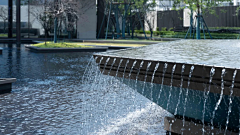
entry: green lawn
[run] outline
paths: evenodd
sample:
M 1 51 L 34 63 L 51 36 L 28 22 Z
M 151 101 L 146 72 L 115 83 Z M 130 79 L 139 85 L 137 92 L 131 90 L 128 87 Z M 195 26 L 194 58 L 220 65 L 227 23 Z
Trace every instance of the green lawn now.
M 7 34 L 0 34 L 0 37 L 7 37 L 9 35 Z
M 90 46 L 82 45 L 78 43 L 72 43 L 64 42 L 56 43 L 50 42 L 46 42 L 46 45 L 45 42 L 41 43 L 35 44 L 32 45 L 40 48 L 93 48 L 93 46 Z

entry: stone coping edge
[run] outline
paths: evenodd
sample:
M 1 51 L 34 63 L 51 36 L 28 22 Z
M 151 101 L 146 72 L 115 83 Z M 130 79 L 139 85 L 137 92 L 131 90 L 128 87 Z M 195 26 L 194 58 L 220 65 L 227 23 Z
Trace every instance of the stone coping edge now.
M 83 40 L 77 39 L 73 39 L 68 41 L 77 42 L 81 42 L 85 43 L 83 42 L 88 43 L 114 43 L 129 44 L 144 44 L 147 45 L 156 44 L 159 42 L 155 42 L 151 41 L 153 42 L 143 41 L 123 41 L 125 40 L 121 41 L 117 40 L 118 41 L 104 40 Z
M 60 52 L 100 52 L 107 51 L 108 49 L 108 47 L 102 47 L 86 48 L 41 48 L 29 45 L 25 45 L 25 48 L 28 48 L 30 51 L 38 53 L 45 53 Z
M 203 133 L 202 134 L 203 128 L 202 130 L 203 126 L 201 123 L 197 123 L 192 121 L 189 121 L 185 120 L 184 129 L 183 126 L 183 120 L 181 119 L 169 117 L 165 117 L 164 120 L 164 129 L 168 131 L 169 132 L 173 133 L 180 134 L 183 132 L 183 134 L 187 134 L 188 135 L 193 134 L 197 134 L 202 135 Z M 211 132 L 213 134 L 218 134 L 223 135 L 225 130 L 217 128 L 211 129 L 211 126 L 204 126 L 204 130 L 206 134 L 210 133 Z M 237 135 L 239 134 L 237 133 L 226 130 L 226 134 Z
M 0 85 L 3 84 L 12 83 L 16 82 L 17 79 L 15 78 L 0 78 Z

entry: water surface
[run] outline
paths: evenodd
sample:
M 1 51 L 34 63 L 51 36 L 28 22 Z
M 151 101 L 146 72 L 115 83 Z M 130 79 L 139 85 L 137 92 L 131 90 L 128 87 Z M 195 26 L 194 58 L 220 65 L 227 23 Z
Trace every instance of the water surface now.
M 141 59 L 152 60 L 172 62 L 184 63 L 197 64 L 203 64 L 211 66 L 222 66 L 232 68 L 240 68 L 240 40 L 177 40 L 179 41 L 165 42 L 156 44 L 138 48 L 128 49 L 124 51 L 120 51 L 106 52 L 100 54 L 121 57 L 129 57 L 135 59 Z
M 144 97 L 137 93 L 127 86 L 121 83 L 117 79 L 99 74 L 99 71 L 94 63 L 87 68 L 87 73 L 84 81 L 82 81 L 82 77 L 92 55 L 92 53 L 33 53 L 26 50 L 23 45 L 18 50 L 15 45 L 0 44 L 0 47 L 4 47 L 3 55 L 0 55 L 0 78 L 17 78 L 17 82 L 13 84 L 13 88 L 12 93 L 9 93 L 0 95 L 0 134 L 78 134 L 156 134 L 164 134 L 163 123 L 163 117 L 170 114 Z

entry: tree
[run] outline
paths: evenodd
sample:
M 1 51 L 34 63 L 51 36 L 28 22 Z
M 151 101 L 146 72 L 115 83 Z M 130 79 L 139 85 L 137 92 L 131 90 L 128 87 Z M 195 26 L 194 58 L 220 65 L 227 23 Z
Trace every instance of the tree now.
M 40 23 L 43 28 L 45 33 L 45 37 L 48 37 L 50 32 L 53 28 L 54 17 L 51 14 L 47 13 L 48 9 L 47 7 L 50 5 L 51 5 L 51 0 L 33 0 L 29 2 L 30 6 L 30 13 L 34 18 L 35 19 Z
M 6 24 L 5 26 L 7 19 L 8 21 L 8 14 L 7 10 L 8 12 L 7 7 L 0 7 L 0 17 L 3 21 L 4 25 L 4 32 L 5 34 Z
M 94 3 L 92 4 L 87 0 L 80 0 L 82 1 L 76 0 L 54 0 L 56 1 L 50 0 L 40 0 L 36 1 L 36 0 L 31 3 L 32 7 L 31 13 L 42 25 L 45 30 L 46 35 L 53 27 L 54 31 L 54 40 L 55 44 L 57 41 L 57 28 L 61 26 L 57 24 L 65 24 L 65 26 L 69 32 L 73 30 L 75 25 L 77 21 L 85 11 L 89 9 Z

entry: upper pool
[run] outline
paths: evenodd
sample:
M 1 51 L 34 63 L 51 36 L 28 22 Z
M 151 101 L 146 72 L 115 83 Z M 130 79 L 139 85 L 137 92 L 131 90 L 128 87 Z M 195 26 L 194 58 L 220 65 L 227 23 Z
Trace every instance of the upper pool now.
M 119 57 L 127 57 L 137 59 L 153 60 L 162 61 L 182 63 L 197 64 L 203 64 L 211 66 L 222 66 L 230 68 L 240 68 L 240 40 L 179 40 L 177 41 L 160 43 L 148 46 L 138 48 L 128 49 L 124 51 L 117 51 L 100 53 L 104 55 L 109 55 Z

